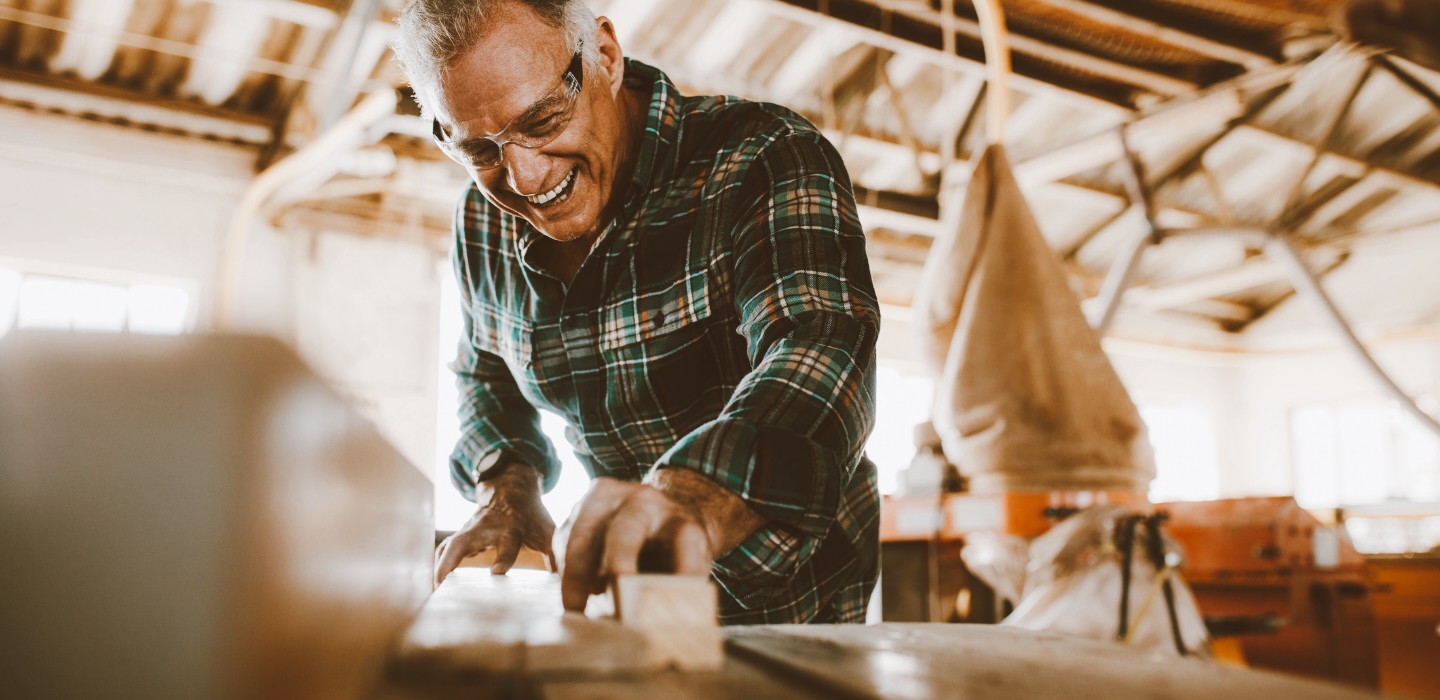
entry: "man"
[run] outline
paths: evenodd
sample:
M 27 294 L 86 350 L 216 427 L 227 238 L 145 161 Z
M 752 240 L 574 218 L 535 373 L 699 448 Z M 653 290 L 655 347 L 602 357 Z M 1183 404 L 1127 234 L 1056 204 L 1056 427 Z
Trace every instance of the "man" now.
M 465 314 L 465 333 L 454 368 L 461 391 L 462 436 L 451 458 L 453 482 L 480 510 L 437 554 L 437 583 L 466 556 L 494 548 L 494 574 L 508 571 L 522 545 L 541 551 L 561 571 L 564 606 L 577 611 L 614 576 L 644 570 L 711 575 L 720 588 L 723 623 L 860 622 L 878 573 L 878 494 L 874 467 L 862 453 L 873 422 L 874 356 L 878 311 L 848 177 L 836 151 L 803 119 L 783 108 L 729 98 L 681 96 L 661 71 L 624 58 L 609 20 L 595 18 L 580 0 L 413 0 L 403 13 L 397 50 L 445 152 L 467 168 L 474 182 L 457 210 L 455 263 Z M 560 465 L 540 428 L 537 407 L 562 415 L 575 453 L 595 481 L 559 534 L 540 501 L 541 493 L 555 483 Z

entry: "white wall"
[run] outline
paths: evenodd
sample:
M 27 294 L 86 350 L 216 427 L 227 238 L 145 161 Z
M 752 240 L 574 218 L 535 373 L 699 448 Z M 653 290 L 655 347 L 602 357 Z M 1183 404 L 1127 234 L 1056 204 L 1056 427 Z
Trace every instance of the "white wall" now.
M 305 359 L 379 426 L 382 433 L 416 466 L 429 475 L 436 449 L 436 418 L 440 283 L 436 252 L 414 243 L 334 233 L 291 232 L 296 249 L 293 282 L 296 347 Z
M 1216 426 L 1220 496 L 1288 495 L 1294 492 L 1290 416 L 1295 409 L 1306 406 L 1381 401 L 1389 398 L 1350 354 L 1333 345 L 1310 351 L 1255 354 L 1190 352 L 1108 341 L 1106 350 L 1137 403 L 1190 402 L 1209 410 Z M 1417 336 L 1371 342 L 1372 352 L 1391 375 L 1411 396 L 1440 394 L 1440 336 Z
M 163 276 L 194 281 L 199 290 L 197 328 L 210 328 L 221 242 L 239 195 L 253 174 L 255 148 L 172 135 L 0 105 L 0 252 L 0 256 L 86 268 Z M 236 311 L 240 327 L 289 337 L 288 288 L 289 247 L 284 238 L 265 228 L 254 234 L 241 287 L 248 293 Z
M 34 272 L 80 276 L 156 276 L 190 283 L 197 296 L 196 331 L 212 330 L 221 252 L 240 193 L 252 178 L 257 149 L 0 105 L 0 258 Z M 439 291 L 435 253 L 421 245 L 335 234 L 275 230 L 261 223 L 252 230 L 244 259 L 233 320 L 234 330 L 272 335 L 292 343 L 308 362 L 377 423 L 383 433 L 428 476 L 435 452 L 435 404 Z

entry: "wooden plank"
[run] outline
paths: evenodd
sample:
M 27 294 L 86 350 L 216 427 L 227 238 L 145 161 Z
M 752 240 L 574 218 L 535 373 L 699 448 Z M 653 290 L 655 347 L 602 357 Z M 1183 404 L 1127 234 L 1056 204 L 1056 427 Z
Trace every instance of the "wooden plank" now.
M 1211 58 L 1252 68 L 1259 68 L 1274 65 L 1274 61 L 1267 56 L 1236 46 L 1216 41 L 1085 0 L 1037 0 L 1042 4 L 1066 11 L 1092 21 L 1111 26 L 1136 35 L 1153 38 Z
M 406 677 L 446 675 L 486 678 L 532 674 L 595 676 L 639 672 L 650 668 L 647 644 L 642 634 L 615 621 L 564 612 L 561 602 L 559 576 L 542 571 L 516 570 L 498 577 L 482 569 L 461 567 L 450 574 L 426 604 L 401 643 L 396 662 L 397 670 Z
M 212 336 L 168 337 L 17 331 L 0 344 L 0 559 L 0 627 L 7 642 L 0 664 L 0 696 L 9 698 L 353 698 L 371 690 L 387 652 L 430 590 L 433 555 L 432 484 L 277 340 Z
M 651 665 L 656 668 L 672 667 L 682 670 L 714 670 L 721 666 L 723 658 L 723 639 L 718 622 L 718 591 L 708 577 L 658 574 L 639 574 L 620 577 L 613 586 L 616 614 L 626 627 L 640 631 L 647 639 Z
M 829 698 L 812 685 L 805 685 L 738 659 L 728 657 L 720 669 L 706 672 L 661 672 L 638 678 L 592 681 L 541 681 L 535 685 L 537 700 L 796 700 Z
M 1196 658 L 1169 658 L 1162 662 L 1122 645 L 991 625 L 894 623 L 875 626 L 769 626 L 726 630 L 730 653 L 815 684 L 817 692 L 835 698 L 968 698 L 974 700 L 1014 700 L 1060 696 L 1076 700 L 1198 700 L 1221 697 L 1231 700 L 1271 700 L 1298 696 L 1318 700 L 1341 700 L 1379 697 L 1355 689 L 1269 673 L 1229 667 Z

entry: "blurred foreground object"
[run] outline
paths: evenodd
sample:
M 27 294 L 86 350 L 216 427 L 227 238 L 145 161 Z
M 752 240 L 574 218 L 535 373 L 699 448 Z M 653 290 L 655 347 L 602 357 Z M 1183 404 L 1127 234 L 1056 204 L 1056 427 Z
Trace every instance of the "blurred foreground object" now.
M 8 698 L 355 698 L 371 691 L 386 653 L 430 590 L 433 545 L 432 484 L 279 342 L 262 338 L 189 336 L 176 338 L 21 333 L 0 342 L 0 624 L 0 696 Z

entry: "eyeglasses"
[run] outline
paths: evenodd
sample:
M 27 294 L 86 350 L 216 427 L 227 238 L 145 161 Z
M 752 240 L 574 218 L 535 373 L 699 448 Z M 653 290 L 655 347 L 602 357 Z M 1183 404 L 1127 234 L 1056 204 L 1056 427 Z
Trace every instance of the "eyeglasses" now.
M 482 170 L 498 167 L 503 161 L 503 146 L 512 143 L 525 148 L 538 148 L 551 142 L 563 132 L 571 119 L 583 82 L 583 43 L 574 54 L 558 85 L 545 97 L 535 103 L 496 134 L 466 138 L 460 141 L 452 141 L 437 120 L 432 119 L 432 135 L 442 150 L 450 157 L 463 165 L 467 164 Z

